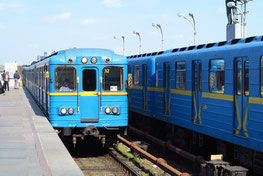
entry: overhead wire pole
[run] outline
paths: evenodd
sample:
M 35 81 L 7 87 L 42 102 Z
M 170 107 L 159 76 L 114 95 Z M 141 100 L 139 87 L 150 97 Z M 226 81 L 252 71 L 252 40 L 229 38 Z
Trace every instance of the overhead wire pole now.
M 133 31 L 133 34 L 138 35 L 139 39 L 139 54 L 141 54 L 141 37 L 139 32 Z
M 164 50 L 164 45 L 163 32 L 160 24 L 156 24 L 152 23 L 152 27 L 155 27 L 160 30 L 162 39 L 161 41 L 162 43 L 162 50 Z
M 196 45 L 196 25 L 193 13 L 189 13 L 188 15 L 192 18 L 192 22 L 189 18 L 185 17 L 187 16 L 181 13 L 176 14 L 179 16 L 177 17 L 182 17 L 191 23 L 193 27 L 194 33 L 194 45 Z

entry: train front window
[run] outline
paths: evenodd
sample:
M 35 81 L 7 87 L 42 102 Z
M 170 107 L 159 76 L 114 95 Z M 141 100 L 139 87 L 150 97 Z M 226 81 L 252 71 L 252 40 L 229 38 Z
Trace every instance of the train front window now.
M 219 93 L 224 93 L 225 83 L 225 75 L 224 60 L 222 59 L 212 59 L 214 60 L 210 60 L 209 69 L 209 88 L 210 92 Z
M 123 89 L 123 68 L 114 66 L 108 66 L 103 69 L 103 90 L 108 91 L 119 91 Z
M 82 73 L 82 87 L 84 91 L 95 91 L 97 86 L 96 87 L 97 83 L 97 74 L 95 69 L 84 69 Z
M 76 89 L 76 69 L 74 67 L 70 67 L 60 66 L 55 69 L 55 87 L 56 91 L 65 92 L 75 91 Z

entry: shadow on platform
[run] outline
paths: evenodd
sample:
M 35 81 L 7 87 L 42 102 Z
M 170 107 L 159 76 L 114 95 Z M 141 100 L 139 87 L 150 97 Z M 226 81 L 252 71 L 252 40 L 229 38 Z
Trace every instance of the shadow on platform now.
M 26 96 L 26 98 L 27 98 L 30 105 L 36 116 L 41 116 L 46 117 L 43 112 L 42 112 L 40 108 L 37 104 L 37 103 L 34 99 L 33 97 L 25 87 L 23 87 L 23 90 Z

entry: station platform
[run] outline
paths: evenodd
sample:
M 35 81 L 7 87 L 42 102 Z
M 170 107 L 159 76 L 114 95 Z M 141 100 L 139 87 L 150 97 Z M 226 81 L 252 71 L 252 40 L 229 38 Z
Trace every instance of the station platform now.
M 31 96 L 27 91 L 20 87 L 19 89 L 10 88 L 10 91 L 7 91 L 4 96 L 0 93 L 0 175 L 3 176 L 38 176 L 42 175 L 47 176 L 83 176 L 82 172 L 72 158 L 62 142 L 46 118 L 33 100 Z

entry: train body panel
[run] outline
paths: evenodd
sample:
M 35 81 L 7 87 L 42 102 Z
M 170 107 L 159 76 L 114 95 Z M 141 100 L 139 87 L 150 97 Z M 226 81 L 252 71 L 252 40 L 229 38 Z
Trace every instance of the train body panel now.
M 143 67 L 147 60 L 152 60 L 151 65 L 148 66 L 148 73 L 151 73 L 151 78 L 148 78 L 148 93 L 146 98 L 151 109 L 142 108 L 142 100 L 143 90 L 139 87 L 144 85 L 141 82 L 136 86 L 129 89 L 129 96 L 131 100 L 139 100 L 131 102 L 129 106 L 132 111 L 163 121 L 169 124 L 173 124 L 225 141 L 239 145 L 258 151 L 263 152 L 263 85 L 263 46 L 262 37 L 251 38 L 196 46 L 180 49 L 168 50 L 164 53 L 155 57 L 128 57 L 128 64 L 131 68 L 131 74 L 135 74 L 133 67 L 139 66 L 140 80 L 144 78 Z M 156 69 L 156 63 L 159 67 Z M 151 82 L 157 82 L 155 85 Z
M 127 79 L 127 57 L 116 55 L 111 50 L 99 49 L 70 49 L 60 51 L 38 62 L 34 63 L 27 67 L 24 67 L 23 74 L 24 84 L 48 118 L 52 126 L 56 128 L 81 129 L 91 126 L 97 128 L 116 128 L 116 130 L 127 127 L 128 121 L 128 104 L 126 88 L 124 83 Z M 107 107 L 110 112 L 106 112 Z

